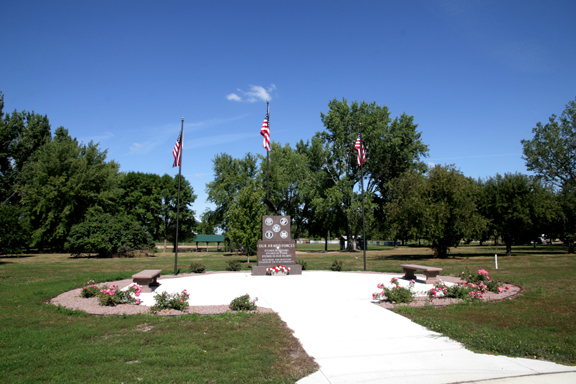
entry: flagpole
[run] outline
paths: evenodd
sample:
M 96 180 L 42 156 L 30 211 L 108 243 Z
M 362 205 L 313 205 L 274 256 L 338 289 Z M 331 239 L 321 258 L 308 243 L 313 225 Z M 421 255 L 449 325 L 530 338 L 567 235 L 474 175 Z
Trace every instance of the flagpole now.
M 174 275 L 177 275 L 178 269 L 177 270 L 178 250 L 178 240 L 179 218 L 180 197 L 181 181 L 181 166 L 182 162 L 183 142 L 183 129 L 184 117 L 182 117 L 180 138 L 181 138 L 179 154 L 178 153 L 179 159 L 179 171 L 178 184 L 177 207 L 176 227 L 175 242 L 175 256 L 174 271 Z
M 363 230 L 363 256 L 364 266 L 364 270 L 365 272 L 367 268 L 366 263 L 366 235 L 365 220 L 364 199 L 363 177 L 363 167 L 364 163 L 363 161 L 360 167 L 361 171 L 361 180 L 362 202 L 362 208 Z M 360 139 L 361 137 L 361 123 L 359 123 L 359 127 Z M 363 147 L 363 140 L 361 140 L 361 144 Z
M 269 149 L 271 149 L 271 142 L 270 143 L 270 148 L 268 149 L 267 150 L 267 197 L 266 197 L 268 201 L 270 201 L 269 198 L 269 151 L 270 153 Z M 268 129 L 270 129 L 270 125 L 269 106 L 269 102 L 267 99 L 267 109 Z M 267 205 L 267 215 L 270 215 L 269 208 Z

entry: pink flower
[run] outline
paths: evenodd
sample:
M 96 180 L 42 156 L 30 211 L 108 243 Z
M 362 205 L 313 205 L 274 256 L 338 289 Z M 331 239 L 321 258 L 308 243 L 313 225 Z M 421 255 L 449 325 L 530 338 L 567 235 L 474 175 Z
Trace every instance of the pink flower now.
M 508 285 L 506 285 L 505 289 L 508 290 L 510 289 Z
M 498 287 L 499 294 L 500 293 L 504 292 L 502 291 L 504 290 L 500 287 Z
M 377 286 L 377 288 L 382 289 L 383 288 L 383 284 L 381 283 L 380 282 Z
M 88 288 L 85 286 L 82 288 L 86 290 Z
M 372 295 L 372 299 L 375 300 L 376 300 L 377 296 L 377 293 L 373 293 Z

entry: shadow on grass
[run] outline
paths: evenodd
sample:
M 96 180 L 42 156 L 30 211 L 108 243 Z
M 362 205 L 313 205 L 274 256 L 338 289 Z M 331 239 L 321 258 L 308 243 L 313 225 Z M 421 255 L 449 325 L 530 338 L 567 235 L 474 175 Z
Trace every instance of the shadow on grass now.
M 39 255 L 23 254 L 22 254 L 20 255 L 0 255 L 0 259 L 15 259 L 24 258 L 35 257 Z
M 82 254 L 80 255 L 71 255 L 67 258 L 70 259 L 130 259 L 149 258 L 153 258 L 157 256 L 154 254 L 150 254 L 135 256 L 118 255 L 110 256 L 101 256 L 97 254 Z

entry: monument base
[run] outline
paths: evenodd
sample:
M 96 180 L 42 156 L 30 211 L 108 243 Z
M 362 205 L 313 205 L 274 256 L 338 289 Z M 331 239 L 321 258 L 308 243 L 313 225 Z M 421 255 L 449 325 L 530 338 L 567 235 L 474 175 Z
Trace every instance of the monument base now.
M 252 273 L 250 273 L 254 276 L 260 276 L 267 275 L 267 271 L 266 270 L 271 267 L 273 266 L 271 265 L 267 265 L 269 266 L 252 266 Z M 290 265 L 287 264 L 282 266 L 289 267 L 290 269 L 288 276 L 289 275 L 301 275 L 302 273 L 302 267 L 300 264 L 296 264 Z

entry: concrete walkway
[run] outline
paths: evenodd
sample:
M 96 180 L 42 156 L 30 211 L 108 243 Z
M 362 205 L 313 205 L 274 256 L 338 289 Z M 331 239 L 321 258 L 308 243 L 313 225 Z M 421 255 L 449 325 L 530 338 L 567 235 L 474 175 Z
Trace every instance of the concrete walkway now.
M 272 308 L 288 324 L 309 355 L 313 356 L 320 366 L 319 371 L 299 381 L 300 384 L 378 383 L 415 383 L 485 383 L 499 384 L 536 383 L 576 383 L 576 368 L 543 361 L 473 353 L 458 343 L 412 322 L 407 318 L 372 304 L 371 296 L 378 283 L 388 283 L 392 277 L 401 275 L 318 271 L 304 271 L 302 275 L 284 276 L 252 276 L 248 273 L 230 273 L 203 275 L 161 280 L 159 290 L 174 293 L 187 289 L 190 294 L 190 305 L 211 305 L 228 304 L 235 298 L 247 293 L 253 298 L 258 297 L 257 305 Z M 143 305 L 153 305 L 153 294 L 142 294 Z M 415 291 L 427 291 L 431 286 L 417 280 Z

